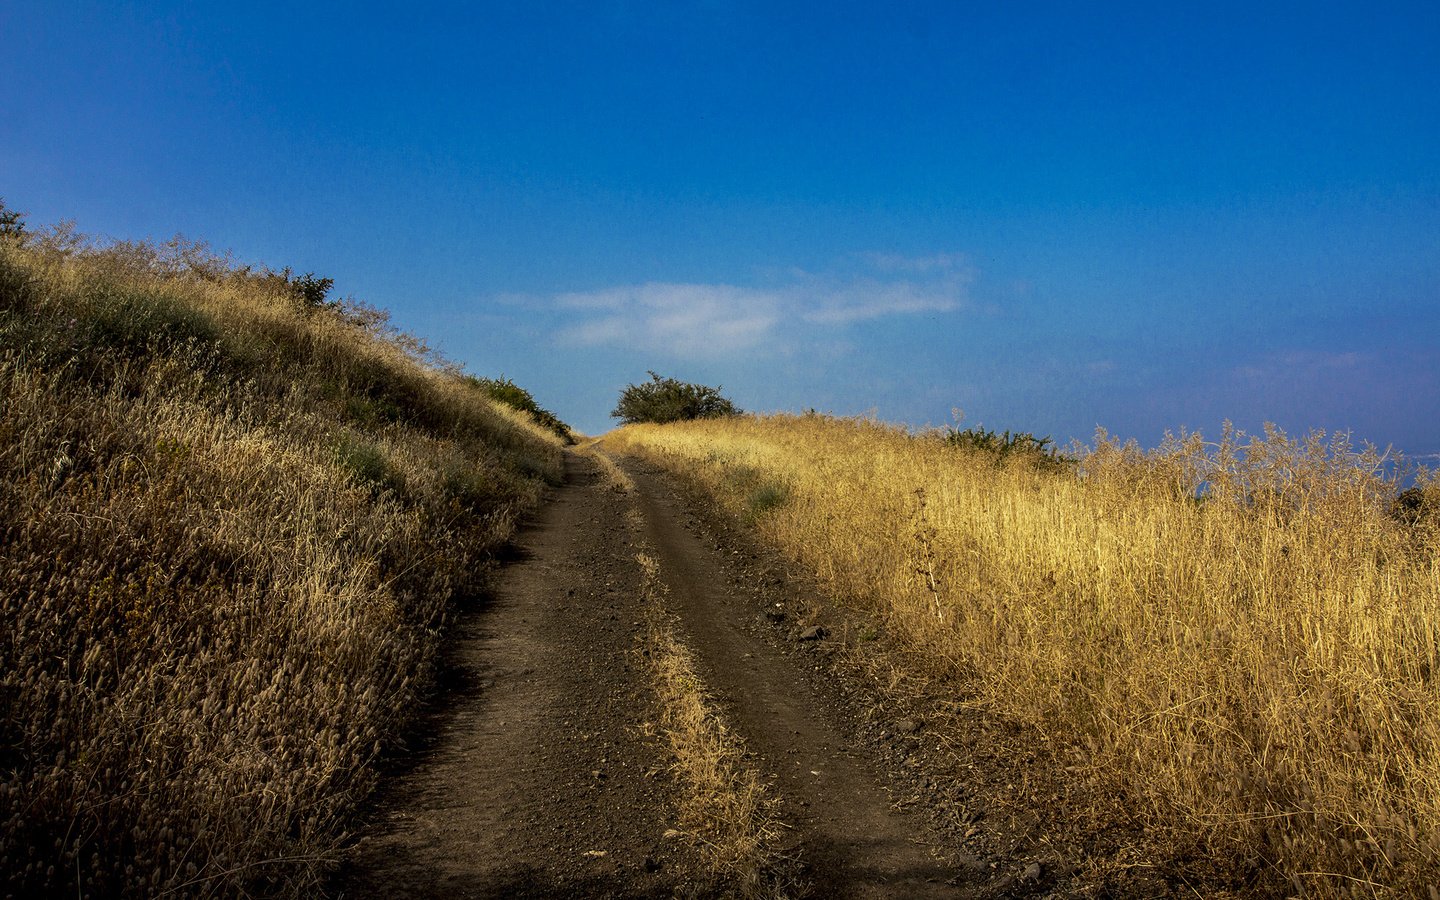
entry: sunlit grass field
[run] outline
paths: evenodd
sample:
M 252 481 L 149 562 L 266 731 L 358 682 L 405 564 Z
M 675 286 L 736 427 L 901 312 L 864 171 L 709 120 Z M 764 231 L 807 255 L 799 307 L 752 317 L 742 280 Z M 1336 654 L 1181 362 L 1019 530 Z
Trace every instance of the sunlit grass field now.
M 439 627 L 453 598 L 473 588 L 486 560 L 560 470 L 560 436 L 491 398 L 486 384 L 446 367 L 370 308 L 326 302 L 314 279 L 238 266 L 193 243 L 96 245 L 61 230 L 0 237 L 0 892 L 22 896 L 310 896 L 356 805 L 372 787 L 377 758 L 402 730 L 431 673 Z
M 906 659 L 951 677 L 968 698 L 1025 725 L 1065 748 L 1074 770 L 1114 785 L 1143 821 L 1166 824 L 1208 855 L 1265 871 L 1276 888 L 1331 896 L 1432 895 L 1440 882 L 1440 485 L 1425 481 L 1399 498 L 1389 459 L 1340 439 L 1228 432 L 1212 443 L 1190 433 L 1146 453 L 1102 435 L 1067 463 L 1034 448 L 1011 454 L 937 433 L 915 434 L 868 420 L 778 415 L 624 427 L 603 440 L 611 450 L 644 454 L 696 480 L 829 585 L 837 599 L 873 613 L 913 651 Z

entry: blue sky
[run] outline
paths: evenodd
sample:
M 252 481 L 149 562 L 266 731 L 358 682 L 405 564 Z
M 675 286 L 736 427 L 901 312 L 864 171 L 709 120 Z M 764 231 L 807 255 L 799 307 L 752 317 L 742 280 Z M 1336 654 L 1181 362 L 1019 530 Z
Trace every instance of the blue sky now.
M 578 428 L 603 432 L 619 389 L 649 370 L 723 386 L 745 408 L 869 413 L 915 425 L 948 423 L 958 407 L 969 424 L 1087 438 L 1097 424 L 1152 445 L 1168 427 L 1214 431 L 1225 417 L 1252 430 L 1269 420 L 1293 431 L 1336 428 L 1416 454 L 1440 453 L 1440 10 L 1427 3 L 964 4 L 608 3 L 23 3 L 0 0 L 0 195 L 39 224 L 73 217 L 82 231 L 117 237 L 201 237 L 245 260 L 333 276 L 337 291 L 375 303 L 476 373 L 510 375 Z

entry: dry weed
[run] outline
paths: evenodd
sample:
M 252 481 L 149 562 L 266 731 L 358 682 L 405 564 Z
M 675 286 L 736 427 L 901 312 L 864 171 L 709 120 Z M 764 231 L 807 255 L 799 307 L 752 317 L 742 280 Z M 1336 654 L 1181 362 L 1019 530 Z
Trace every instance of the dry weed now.
M 634 480 L 616 464 L 613 459 L 600 448 L 597 440 L 591 439 L 577 446 L 576 452 L 594 459 L 601 468 L 602 476 L 613 491 L 623 494 L 633 494 L 635 490 Z
M 0 893 L 24 895 L 309 895 L 374 774 L 374 762 L 404 722 L 427 678 L 449 598 L 475 586 L 475 574 L 560 466 L 558 439 L 489 401 L 394 334 L 344 308 L 305 310 L 278 276 L 237 268 L 188 244 L 92 247 L 58 232 L 26 244 L 0 240 L 0 734 Z
M 767 787 L 753 768 L 745 764 L 742 740 L 728 729 L 707 696 L 690 652 L 677 637 L 664 601 L 666 589 L 659 576 L 657 561 L 643 552 L 636 557 L 641 566 L 649 622 L 643 641 L 661 701 L 662 719 L 660 725 L 675 758 L 674 766 L 684 785 L 680 801 L 680 823 L 685 834 L 697 844 L 711 876 L 725 892 L 746 898 L 786 896 L 791 883 L 785 862 L 775 850 L 780 826 Z
M 1076 467 L 1035 466 L 1021 458 L 1006 461 L 871 421 L 808 415 L 626 427 L 604 439 L 614 451 L 644 453 L 698 480 L 849 602 L 871 611 L 914 650 L 910 658 L 964 680 L 980 701 L 1067 747 L 1074 768 L 1115 784 L 1145 819 L 1185 832 L 1216 859 L 1263 866 L 1273 888 L 1329 896 L 1426 894 L 1440 882 L 1440 538 L 1425 490 L 1399 506 L 1381 454 L 1317 435 L 1297 441 L 1274 429 L 1255 439 L 1229 430 L 1216 444 L 1185 434 L 1148 453 L 1101 436 Z M 766 484 L 784 489 L 778 501 L 759 502 Z

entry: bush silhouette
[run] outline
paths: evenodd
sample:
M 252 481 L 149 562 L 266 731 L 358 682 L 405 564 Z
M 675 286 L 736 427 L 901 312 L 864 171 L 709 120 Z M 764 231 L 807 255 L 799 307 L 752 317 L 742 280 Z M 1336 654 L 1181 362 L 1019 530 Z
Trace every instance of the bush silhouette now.
M 538 424 L 552 431 L 568 443 L 574 443 L 573 434 L 569 426 L 548 410 L 540 406 L 530 392 L 502 375 L 497 378 L 489 378 L 468 376 L 468 381 L 493 399 L 505 404 L 514 409 L 530 414 Z
M 616 407 L 610 414 L 625 424 L 648 422 L 661 424 L 669 422 L 740 415 L 742 411 L 720 393 L 720 389 L 662 377 L 651 370 L 650 381 L 628 385 L 622 392 Z

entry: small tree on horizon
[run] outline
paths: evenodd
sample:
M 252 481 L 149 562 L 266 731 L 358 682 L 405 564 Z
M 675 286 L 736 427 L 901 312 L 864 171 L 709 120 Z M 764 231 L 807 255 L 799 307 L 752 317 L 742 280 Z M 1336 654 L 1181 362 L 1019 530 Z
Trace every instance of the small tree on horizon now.
M 23 238 L 25 234 L 25 213 L 9 209 L 6 205 L 4 199 L 0 197 L 0 236 L 8 238 Z
M 683 382 L 649 371 L 650 381 L 628 385 L 622 392 L 618 403 L 611 416 L 620 420 L 622 424 L 633 424 L 645 422 L 661 424 L 677 421 L 740 415 L 742 411 L 720 393 L 721 388 Z

